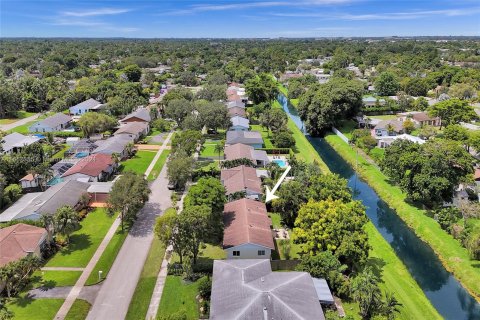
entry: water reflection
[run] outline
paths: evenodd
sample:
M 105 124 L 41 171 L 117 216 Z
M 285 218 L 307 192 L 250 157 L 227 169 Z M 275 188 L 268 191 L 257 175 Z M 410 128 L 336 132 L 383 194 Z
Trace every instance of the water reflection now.
M 442 316 L 447 319 L 457 319 L 480 320 L 480 305 L 443 266 L 431 248 L 419 239 L 385 202 L 381 200 L 372 188 L 362 180 L 358 178 L 351 166 L 332 148 L 323 139 L 308 137 L 307 138 L 315 148 L 332 172 L 337 173 L 348 180 L 349 186 L 353 189 L 355 199 L 361 200 L 367 208 L 366 214 L 406 266 L 412 276 L 417 282 L 427 297 Z M 285 97 L 281 96 L 279 100 L 284 109 L 299 128 L 304 127 L 295 108 L 289 104 Z

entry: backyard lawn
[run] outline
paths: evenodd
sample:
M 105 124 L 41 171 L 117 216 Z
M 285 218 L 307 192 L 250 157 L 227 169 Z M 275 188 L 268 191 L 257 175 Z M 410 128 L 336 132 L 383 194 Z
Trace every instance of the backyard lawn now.
M 156 179 L 160 173 L 170 153 L 170 150 L 164 149 L 161 154 L 159 158 L 155 164 L 147 179 L 148 181 L 152 181 Z
M 201 153 L 200 152 L 200 157 L 213 157 L 216 159 L 218 159 L 219 155 L 221 158 L 223 155 L 223 149 L 220 153 L 220 155 L 215 149 L 215 148 L 220 142 L 221 141 L 217 141 L 211 140 L 213 141 L 206 141 L 203 145 L 203 149 Z
M 389 120 L 395 119 L 398 117 L 395 115 L 376 115 L 372 116 L 367 116 L 372 119 Z
M 168 275 L 166 279 L 158 312 L 158 316 L 167 316 L 182 311 L 186 312 L 187 318 L 189 320 L 198 319 L 199 317 L 198 306 L 196 301 L 196 297 L 198 293 L 198 281 L 192 283 L 184 281 L 181 276 Z
M 141 151 L 137 151 L 135 155 L 131 158 L 121 163 L 120 171 L 123 172 L 128 171 L 132 171 L 139 174 L 144 174 L 154 157 L 157 151 L 149 151 L 143 150 Z
M 70 147 L 69 145 L 65 144 L 63 146 L 62 144 L 62 149 L 56 153 L 51 157 L 54 159 L 61 159 L 63 158 L 65 153 Z
M 269 130 L 268 129 L 264 129 L 262 126 L 258 125 L 250 125 L 250 130 L 253 131 L 257 131 L 262 134 L 261 135 L 264 141 L 265 148 L 274 148 L 274 146 L 271 140 L 273 136 L 271 132 L 269 134 Z
M 433 219 L 426 215 L 426 211 L 413 206 L 406 202 L 406 195 L 401 191 L 399 187 L 391 185 L 388 178 L 376 167 L 368 162 L 360 155 L 358 158 L 359 163 L 358 172 L 388 205 L 395 210 L 399 217 L 409 225 L 419 238 L 431 246 L 444 265 L 468 290 L 478 300 L 480 300 L 480 272 L 478 272 L 478 261 L 471 260 L 467 250 L 463 248 L 458 241 L 441 229 L 438 223 Z M 326 137 L 326 141 L 348 162 L 352 165 L 356 162 L 356 152 L 348 145 L 335 135 L 331 134 Z
M 128 320 L 144 319 L 147 313 L 150 301 L 156 282 L 158 273 L 160 270 L 161 265 L 165 252 L 165 246 L 155 237 L 150 248 L 146 263 L 145 263 L 130 304 L 126 318 Z
M 84 267 L 86 266 L 103 239 L 114 220 L 114 217 L 108 216 L 103 208 L 97 208 L 89 213 L 85 219 L 80 222 L 81 228 L 72 233 L 69 245 L 58 252 L 47 262 L 46 267 Z

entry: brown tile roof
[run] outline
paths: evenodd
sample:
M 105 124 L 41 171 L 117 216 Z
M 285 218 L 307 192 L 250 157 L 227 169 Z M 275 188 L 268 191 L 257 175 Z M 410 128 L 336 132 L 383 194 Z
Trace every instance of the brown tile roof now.
M 10 262 L 18 260 L 26 256 L 30 253 L 35 251 L 42 239 L 46 236 L 47 232 L 44 228 L 29 225 L 21 223 L 0 229 L 0 267 Z
M 21 179 L 19 180 L 22 181 L 33 181 L 38 175 L 36 174 L 34 175 L 30 173 L 31 174 L 28 174 Z
M 246 114 L 245 109 L 240 107 L 232 107 L 228 109 L 228 115 L 232 117 L 235 116 L 240 116 L 244 117 Z
M 268 216 L 265 204 L 261 202 L 245 198 L 224 204 L 224 221 L 225 227 L 224 232 L 223 247 L 227 248 L 249 243 L 266 247 L 274 250 L 274 246 L 271 228 L 271 220 Z
M 61 176 L 64 177 L 74 174 L 79 173 L 87 175 L 92 177 L 96 177 L 102 173 L 107 171 L 110 166 L 113 165 L 113 161 L 111 155 L 98 153 L 99 154 L 94 154 L 84 158 L 79 161 L 72 167 Z
M 415 120 L 420 122 L 425 121 L 437 120 L 439 118 L 434 118 L 430 117 L 427 113 L 423 112 L 418 112 L 420 113 L 416 113 L 412 114 L 412 118 Z
M 230 194 L 247 190 L 258 193 L 262 193 L 261 182 L 260 178 L 257 177 L 255 168 L 248 167 L 244 165 L 228 169 L 223 169 L 221 172 L 221 180 L 227 191 L 227 194 Z
M 252 156 L 252 152 L 254 148 L 250 146 L 245 144 L 237 143 L 238 144 L 229 145 L 225 146 L 224 155 L 225 153 L 225 159 L 227 160 L 231 160 L 243 158 L 246 158 L 252 161 L 256 161 L 255 160 Z
M 241 97 L 235 93 L 236 94 L 232 94 L 228 96 L 228 101 L 233 101 L 242 99 L 241 98 Z

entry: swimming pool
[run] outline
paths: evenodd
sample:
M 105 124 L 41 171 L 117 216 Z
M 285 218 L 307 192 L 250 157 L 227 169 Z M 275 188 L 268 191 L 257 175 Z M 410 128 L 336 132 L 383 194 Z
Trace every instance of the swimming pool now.
M 285 160 L 279 159 L 273 159 L 272 162 L 274 162 L 278 164 L 281 168 L 283 168 L 287 166 L 287 162 Z

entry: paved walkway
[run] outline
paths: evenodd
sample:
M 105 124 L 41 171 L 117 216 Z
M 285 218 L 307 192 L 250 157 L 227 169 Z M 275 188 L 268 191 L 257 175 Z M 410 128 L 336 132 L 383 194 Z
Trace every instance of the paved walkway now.
M 85 269 L 86 268 L 78 267 L 43 267 L 42 266 L 41 271 L 84 271 Z
M 63 287 L 58 287 L 50 288 L 42 287 L 34 289 L 29 291 L 29 296 L 34 299 L 48 298 L 52 298 L 65 299 L 69 294 L 73 287 L 71 286 L 67 286 Z M 100 290 L 101 284 L 96 285 L 88 286 L 83 287 L 78 297 L 80 299 L 88 301 L 91 304 L 93 304 L 95 300 L 99 290 Z
M 17 121 L 9 124 L 0 125 L 0 130 L 4 131 L 8 131 L 13 129 L 16 127 L 23 125 L 36 119 L 40 116 L 40 112 L 36 114 L 31 116 Z
M 107 319 L 111 320 L 124 319 L 127 313 L 129 305 L 139 279 L 151 245 L 154 236 L 153 229 L 156 217 L 166 209 L 171 206 L 170 193 L 167 187 L 168 183 L 166 166 L 164 166 L 161 171 L 158 177 L 150 186 L 152 191 L 148 201 L 145 206 L 140 212 L 137 219 L 129 233 L 106 279 L 103 283 L 99 293 L 87 317 L 88 320 Z M 159 151 L 145 173 L 147 176 L 160 156 L 162 150 Z M 166 146 L 171 136 L 170 133 L 162 146 Z
M 65 318 L 68 313 L 74 302 L 78 297 L 86 282 L 98 261 L 104 252 L 108 244 L 114 235 L 120 224 L 120 218 L 115 219 L 115 220 L 93 256 L 77 281 L 69 293 L 61 307 L 57 313 L 54 319 L 61 320 L 65 319 Z
M 150 164 L 145 172 L 145 175 L 147 178 L 153 169 L 156 163 L 160 157 L 164 149 L 166 149 L 168 143 L 173 134 L 173 132 L 170 132 L 166 138 L 162 145 L 158 151 Z

